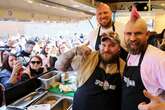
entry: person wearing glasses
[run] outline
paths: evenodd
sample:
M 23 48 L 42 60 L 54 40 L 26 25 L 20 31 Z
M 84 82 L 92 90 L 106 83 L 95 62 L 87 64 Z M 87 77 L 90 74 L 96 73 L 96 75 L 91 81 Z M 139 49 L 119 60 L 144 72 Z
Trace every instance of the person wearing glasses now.
M 36 55 L 36 56 L 31 57 L 27 67 L 26 68 L 22 75 L 21 81 L 22 79 L 22 81 L 30 79 L 34 77 L 36 77 L 41 74 L 47 71 L 46 67 L 43 67 L 42 64 L 42 60 L 40 56 Z
M 151 94 L 155 96 L 160 96 L 165 95 L 165 52 L 164 52 L 157 48 L 151 45 L 147 44 L 147 40 L 149 36 L 149 33 L 147 29 L 147 24 L 144 19 L 142 19 L 137 11 L 137 9 L 133 6 L 130 20 L 126 23 L 124 33 L 124 37 L 127 48 L 129 52 L 123 76 L 122 91 L 122 110 L 138 110 L 138 105 L 142 102 L 149 103 L 149 98 L 145 97 L 145 95 L 143 92 L 145 89 Z M 152 100 L 151 99 L 151 103 L 158 103 L 156 102 L 152 102 Z M 149 109 L 140 109 L 143 110 L 151 110 Z M 159 109 L 155 109 L 153 110 L 157 110 Z

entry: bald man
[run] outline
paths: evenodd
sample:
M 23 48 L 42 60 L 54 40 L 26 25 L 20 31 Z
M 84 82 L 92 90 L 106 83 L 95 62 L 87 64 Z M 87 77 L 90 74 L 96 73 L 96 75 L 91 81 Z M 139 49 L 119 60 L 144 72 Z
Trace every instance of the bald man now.
M 91 32 L 89 36 L 90 44 L 91 45 L 93 49 L 97 50 L 99 49 L 99 45 L 101 41 L 100 40 L 100 35 L 101 37 L 102 33 L 113 32 L 115 31 L 115 29 L 114 25 L 112 21 L 112 12 L 110 8 L 107 4 L 103 3 L 101 3 L 97 5 L 96 10 L 96 17 L 98 24 L 99 22 L 99 27 L 95 30 Z
M 145 21 L 135 12 L 131 12 L 131 19 L 126 23 L 124 33 L 124 38 L 127 48 L 129 52 L 127 59 L 127 62 L 123 76 L 122 93 L 122 110 L 138 110 L 138 104 L 142 102 L 149 102 L 149 99 L 144 96 L 143 91 L 144 89 L 148 89 L 146 90 L 153 95 L 160 96 L 158 95 L 164 94 L 165 88 L 165 52 L 164 52 L 160 50 L 159 49 L 147 44 L 147 40 L 149 35 L 149 33 L 147 30 L 147 25 Z
M 121 46 L 124 47 L 125 47 L 124 42 L 123 44 L 124 38 L 123 40 L 123 35 L 120 35 L 121 28 L 119 28 L 119 23 L 115 22 L 115 26 L 114 23 L 112 20 L 112 12 L 110 6 L 104 3 L 99 3 L 96 8 L 96 17 L 98 24 L 99 24 L 97 28 L 92 31 L 89 35 L 89 39 L 91 48 L 94 50 L 99 50 L 99 45 L 101 41 L 100 39 L 102 38 L 100 37 L 103 33 L 116 32 L 119 34 L 121 42 Z M 127 56 L 127 52 L 122 48 L 121 47 L 120 57 L 125 60 Z

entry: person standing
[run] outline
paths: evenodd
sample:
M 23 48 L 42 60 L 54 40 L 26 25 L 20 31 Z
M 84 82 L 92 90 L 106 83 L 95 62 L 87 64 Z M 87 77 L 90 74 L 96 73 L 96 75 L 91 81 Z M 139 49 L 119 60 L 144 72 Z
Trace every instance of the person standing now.
M 120 30 L 117 22 L 113 22 L 112 19 L 112 12 L 110 6 L 104 3 L 99 3 L 96 8 L 96 18 L 99 25 L 98 27 L 89 34 L 90 47 L 94 50 L 99 50 L 99 45 L 101 41 L 101 37 L 100 36 L 104 33 L 113 32 L 117 32 L 119 35 L 118 31 L 122 30 L 121 29 Z M 121 47 L 120 53 L 120 57 L 124 60 L 126 59 L 127 55 L 127 53 L 125 49 L 125 44 L 121 41 L 124 41 L 123 37 L 120 35 L 118 36 L 120 37 L 119 40 L 120 38 L 122 49 Z
M 143 94 L 143 90 L 147 88 L 147 91 L 153 95 L 161 95 L 165 89 L 165 78 L 163 78 L 165 75 L 165 62 L 164 57 L 165 59 L 165 53 L 159 49 L 151 45 L 147 44 L 148 36 L 149 38 L 149 33 L 147 30 L 147 26 L 146 21 L 142 19 L 137 11 L 137 9 L 133 6 L 130 20 L 126 23 L 124 33 L 124 37 L 129 53 L 127 59 L 126 65 L 123 76 L 122 89 L 122 110 L 138 110 L 138 106 L 141 102 L 145 102 L 148 103 L 149 99 Z
M 68 52 L 67 52 L 63 54 L 58 58 L 56 63 L 55 66 L 58 70 L 67 71 L 70 67 L 78 73 L 77 80 L 78 87 L 73 100 L 73 105 L 72 109 L 75 110 L 120 110 L 121 94 L 121 76 L 124 69 L 125 62 L 121 59 L 119 57 L 120 46 L 120 42 L 117 34 L 115 33 L 109 33 L 107 34 L 103 34 L 101 38 L 101 43 L 99 47 L 99 51 L 95 51 L 91 52 L 90 48 L 89 48 L 85 45 L 78 47 L 74 48 Z
M 25 45 L 25 49 L 18 53 L 17 54 L 18 59 L 23 65 L 24 66 L 26 67 L 27 66 L 31 56 L 30 57 L 32 50 L 33 52 L 33 47 L 35 46 L 35 42 L 31 40 L 28 40 Z

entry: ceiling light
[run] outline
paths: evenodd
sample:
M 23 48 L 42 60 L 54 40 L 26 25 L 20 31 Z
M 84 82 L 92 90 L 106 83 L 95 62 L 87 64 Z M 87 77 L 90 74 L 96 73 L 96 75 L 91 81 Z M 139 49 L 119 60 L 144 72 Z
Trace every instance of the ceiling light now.
M 96 13 L 96 10 L 89 10 L 90 12 L 95 13 Z
M 45 7 L 49 7 L 49 5 L 45 5 Z
M 161 6 L 165 6 L 164 2 L 163 4 L 162 2 Z
M 67 9 L 65 8 L 60 8 L 64 11 L 67 11 Z
M 81 7 L 78 5 L 71 5 L 76 8 Z
M 56 7 L 52 6 L 52 8 L 58 8 Z
M 144 9 L 145 10 L 147 10 L 149 8 L 145 6 Z
M 28 3 L 33 3 L 33 1 L 31 0 L 27 0 Z

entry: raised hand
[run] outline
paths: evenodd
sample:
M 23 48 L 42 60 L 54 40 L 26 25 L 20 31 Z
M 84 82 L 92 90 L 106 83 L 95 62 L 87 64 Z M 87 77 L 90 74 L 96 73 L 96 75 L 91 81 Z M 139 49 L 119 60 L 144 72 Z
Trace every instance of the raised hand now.
M 83 45 L 76 48 L 76 54 L 79 55 L 83 56 L 84 57 L 88 56 L 91 52 L 91 49 L 88 47 L 89 43 L 88 41 L 87 43 Z
M 15 61 L 13 67 L 12 73 L 8 81 L 9 82 L 13 84 L 15 84 L 17 81 L 17 77 L 19 73 L 22 68 L 22 64 L 18 61 Z
M 14 66 L 13 64 L 13 69 L 12 74 L 17 76 L 17 75 L 22 68 L 22 64 L 18 61 L 15 61 Z
M 145 90 L 143 92 L 146 97 L 150 99 L 150 103 L 146 104 L 147 103 L 143 102 L 138 105 L 138 109 L 141 110 L 165 110 L 165 102 L 163 102 L 161 98 L 158 96 L 154 96 L 150 94 L 150 93 Z

